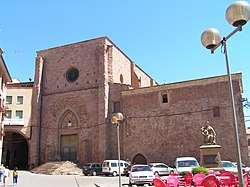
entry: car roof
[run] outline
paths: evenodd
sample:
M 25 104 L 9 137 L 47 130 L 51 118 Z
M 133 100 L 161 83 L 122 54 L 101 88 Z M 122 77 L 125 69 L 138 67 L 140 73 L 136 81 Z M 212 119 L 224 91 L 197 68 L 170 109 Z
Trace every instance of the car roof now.
M 180 157 L 176 158 L 176 161 L 180 161 L 189 160 L 193 160 L 198 161 L 193 157 Z
M 136 164 L 131 167 L 138 166 L 149 166 L 145 164 Z
M 167 165 L 164 163 L 149 163 L 149 165 L 155 165 L 162 164 Z
M 117 162 L 120 160 L 105 160 L 102 162 L 111 162 L 109 161 L 113 162 L 111 161 Z M 127 161 L 121 160 L 119 161 L 122 162 L 126 162 L 127 164 Z

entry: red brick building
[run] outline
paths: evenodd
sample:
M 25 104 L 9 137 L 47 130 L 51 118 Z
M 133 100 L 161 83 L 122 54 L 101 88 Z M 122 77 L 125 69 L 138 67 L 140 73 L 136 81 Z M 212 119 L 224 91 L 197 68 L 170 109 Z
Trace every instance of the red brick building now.
M 217 133 L 217 143 L 222 146 L 221 153 L 222 159 L 235 160 L 235 142 L 227 80 L 226 76 L 214 77 L 171 84 L 159 85 L 130 59 L 111 41 L 106 36 L 95 39 L 39 51 L 37 53 L 33 94 L 32 107 L 32 137 L 29 142 L 29 163 L 32 167 L 49 161 L 66 160 L 76 161 L 81 163 L 97 161 L 101 162 L 105 159 L 117 159 L 117 141 L 116 128 L 111 124 L 110 120 L 113 112 L 122 112 L 125 118 L 121 129 L 121 159 L 130 160 L 144 159 L 148 162 L 163 162 L 172 165 L 175 158 L 179 156 L 193 156 L 199 159 L 199 147 L 204 143 L 200 128 L 208 120 Z M 242 154 L 243 161 L 247 162 L 247 141 L 241 99 L 242 86 L 240 73 L 233 75 L 233 80 Z

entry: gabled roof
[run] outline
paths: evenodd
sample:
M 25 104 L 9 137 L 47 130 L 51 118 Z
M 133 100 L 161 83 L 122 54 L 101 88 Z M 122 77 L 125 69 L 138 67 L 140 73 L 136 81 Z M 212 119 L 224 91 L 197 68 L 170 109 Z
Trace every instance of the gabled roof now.
M 11 82 L 12 80 L 6 65 L 2 55 L 3 51 L 0 47 L 0 68 L 3 72 L 3 74 L 4 78 L 8 81 L 6 82 Z

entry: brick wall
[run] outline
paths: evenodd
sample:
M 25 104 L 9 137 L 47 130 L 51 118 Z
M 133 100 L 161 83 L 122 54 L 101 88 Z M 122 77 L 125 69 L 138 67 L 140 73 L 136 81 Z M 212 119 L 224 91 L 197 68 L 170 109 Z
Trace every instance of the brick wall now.
M 164 85 L 149 89 L 142 89 L 138 92 L 128 91 L 123 92 L 122 102 L 124 111 L 126 118 L 123 128 L 124 137 L 123 142 L 123 158 L 132 160 L 135 155 L 140 154 L 144 155 L 149 162 L 164 162 L 170 165 L 173 165 L 175 158 L 183 156 L 195 156 L 199 161 L 200 155 L 199 147 L 203 144 L 203 137 L 200 129 L 205 123 L 208 120 L 217 133 L 216 142 L 222 146 L 221 151 L 222 160 L 229 160 L 236 161 L 236 153 L 233 121 L 229 96 L 228 89 L 228 84 L 226 81 L 206 83 L 206 79 L 198 84 L 183 86 L 177 83 L 174 85 Z M 243 162 L 247 163 L 247 144 L 245 132 L 244 118 L 240 101 L 241 97 L 240 83 L 235 79 L 234 86 L 238 121 L 240 142 Z M 163 93 L 167 93 L 169 99 L 169 103 L 162 103 L 161 96 Z M 219 107 L 220 113 L 220 117 L 214 117 L 214 107 Z

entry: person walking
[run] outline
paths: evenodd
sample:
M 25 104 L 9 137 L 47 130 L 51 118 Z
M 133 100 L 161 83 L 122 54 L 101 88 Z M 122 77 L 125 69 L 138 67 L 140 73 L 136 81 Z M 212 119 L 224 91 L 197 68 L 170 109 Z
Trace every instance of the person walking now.
M 8 166 L 6 166 L 4 172 L 3 182 L 4 186 L 6 185 L 8 177 L 10 176 L 10 169 L 9 171 Z
M 13 184 L 17 184 L 18 176 L 18 169 L 16 166 L 13 171 Z
M 0 166 L 0 182 L 4 181 L 3 180 L 3 177 L 5 168 L 2 163 Z

